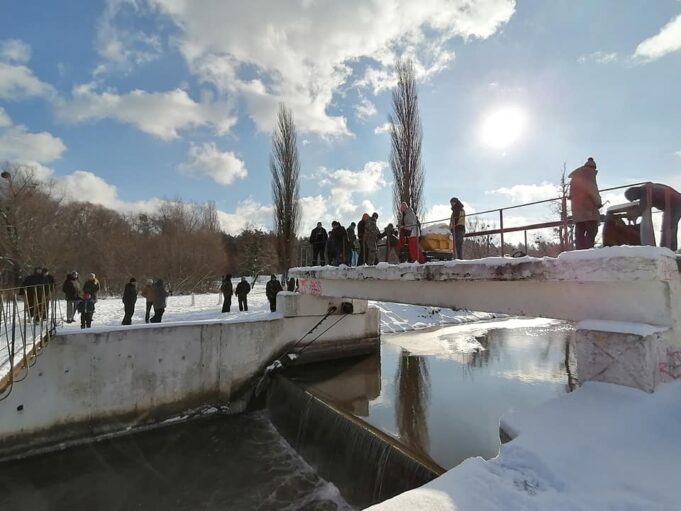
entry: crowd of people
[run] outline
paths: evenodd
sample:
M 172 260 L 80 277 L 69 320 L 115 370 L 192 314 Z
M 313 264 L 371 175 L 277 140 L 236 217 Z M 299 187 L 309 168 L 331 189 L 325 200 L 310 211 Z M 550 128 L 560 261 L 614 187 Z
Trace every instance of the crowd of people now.
M 321 222 L 310 232 L 309 241 L 312 247 L 312 265 L 331 265 L 338 266 L 342 264 L 349 266 L 374 265 L 378 263 L 378 241 L 385 238 L 385 261 L 390 262 L 425 262 L 425 257 L 419 243 L 421 232 L 421 224 L 415 212 L 407 203 L 403 202 L 400 206 L 397 228 L 390 222 L 382 230 L 377 226 L 379 215 L 375 212 L 371 215 L 364 213 L 358 223 L 353 222 L 346 228 L 339 222 L 334 220 L 331 224 L 331 229 L 328 233 Z M 450 200 L 452 212 L 449 225 L 453 240 L 453 257 L 463 259 L 463 242 L 465 231 L 465 212 L 463 204 L 456 196 Z

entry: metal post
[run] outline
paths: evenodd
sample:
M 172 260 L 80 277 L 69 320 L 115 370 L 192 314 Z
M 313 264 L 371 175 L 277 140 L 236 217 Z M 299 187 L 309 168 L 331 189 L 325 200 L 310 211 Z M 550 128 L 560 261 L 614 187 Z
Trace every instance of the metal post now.
M 525 253 L 527 256 L 528 252 L 528 243 L 527 234 L 527 230 L 524 231 L 524 237 Z
M 561 199 L 561 219 L 560 236 L 561 252 L 565 251 L 567 248 L 568 228 L 567 215 L 567 199 L 564 187 Z
M 500 252 L 500 256 L 503 257 L 504 255 L 504 232 L 503 213 L 503 209 L 499 209 L 500 230 L 500 237 L 501 241 Z

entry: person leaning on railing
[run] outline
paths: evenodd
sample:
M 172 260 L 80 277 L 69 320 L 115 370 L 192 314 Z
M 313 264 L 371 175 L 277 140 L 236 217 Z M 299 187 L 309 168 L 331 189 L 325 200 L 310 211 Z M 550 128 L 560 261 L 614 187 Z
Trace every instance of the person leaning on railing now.
M 465 213 L 464 206 L 457 197 L 451 197 L 450 202 L 452 213 L 450 219 L 449 228 L 452 234 L 453 246 L 453 256 L 458 259 L 463 259 L 463 244 L 465 232 Z
M 643 185 L 631 187 L 625 191 L 625 197 L 630 201 L 639 200 L 643 211 L 647 208 L 653 207 L 659 210 L 663 211 L 663 218 L 661 234 L 661 246 L 669 248 L 675 252 L 677 249 L 677 232 L 679 220 L 681 219 L 681 194 L 672 187 L 658 183 L 647 183 Z
M 420 226 L 416 215 L 412 208 L 405 202 L 402 202 L 400 206 L 401 217 L 400 230 L 404 232 L 407 237 L 407 241 L 409 254 L 409 262 L 423 262 L 421 256 L 419 248 L 419 234 Z
M 42 309 L 41 305 L 44 298 L 44 291 L 43 286 L 44 282 L 41 267 L 35 267 L 33 273 L 25 278 L 22 283 L 23 292 L 25 296 L 28 316 L 32 318 L 34 322 L 39 322 L 41 319 L 41 315 Z

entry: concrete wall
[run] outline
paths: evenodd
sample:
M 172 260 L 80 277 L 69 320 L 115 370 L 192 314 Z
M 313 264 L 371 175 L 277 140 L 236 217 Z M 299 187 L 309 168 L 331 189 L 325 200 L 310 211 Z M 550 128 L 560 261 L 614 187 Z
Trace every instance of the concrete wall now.
M 582 381 L 594 379 L 627 385 L 651 391 L 657 383 L 681 376 L 681 277 L 676 255 L 668 249 L 653 247 L 610 247 L 596 250 L 566 252 L 557 258 L 489 258 L 481 260 L 434 263 L 367 266 L 355 268 L 318 267 L 293 269 L 290 274 L 299 279 L 300 292 L 314 296 L 329 297 L 342 296 L 414 304 L 461 308 L 481 311 L 570 320 L 575 322 L 596 320 L 601 322 L 593 334 L 582 328 L 577 333 L 583 347 L 579 351 L 578 366 Z M 623 330 L 636 333 L 650 329 L 664 334 L 623 335 L 620 323 L 626 323 Z M 603 354 L 603 342 L 612 341 L 610 348 Z M 635 343 L 642 345 L 633 350 Z
M 54 338 L 38 359 L 26 380 L 16 383 L 9 397 L 0 403 L 0 454 L 7 455 L 18 448 L 24 451 L 31 446 L 123 429 L 133 425 L 156 422 L 188 409 L 208 403 L 232 404 L 232 411 L 239 411 L 244 403 L 234 401 L 247 382 L 262 373 L 264 367 L 320 320 L 319 310 L 327 311 L 329 301 L 285 293 L 279 299 L 281 310 L 298 313 L 294 318 L 274 313 L 269 320 L 159 325 L 154 328 L 145 327 L 90 333 L 86 331 Z M 378 310 L 363 305 L 363 313 L 328 317 L 314 333 L 319 334 L 335 321 L 341 320 L 314 343 L 318 355 L 325 349 L 335 356 L 342 345 L 363 352 L 377 349 L 379 332 Z

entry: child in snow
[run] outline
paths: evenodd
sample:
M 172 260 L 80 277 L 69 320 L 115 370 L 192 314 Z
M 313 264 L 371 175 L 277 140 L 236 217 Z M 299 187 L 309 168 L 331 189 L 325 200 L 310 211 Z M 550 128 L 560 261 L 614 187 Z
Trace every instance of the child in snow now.
M 90 293 L 84 292 L 82 295 L 81 300 L 78 302 L 77 309 L 81 316 L 81 329 L 90 328 L 92 323 L 92 320 L 95 309 L 95 303 Z

